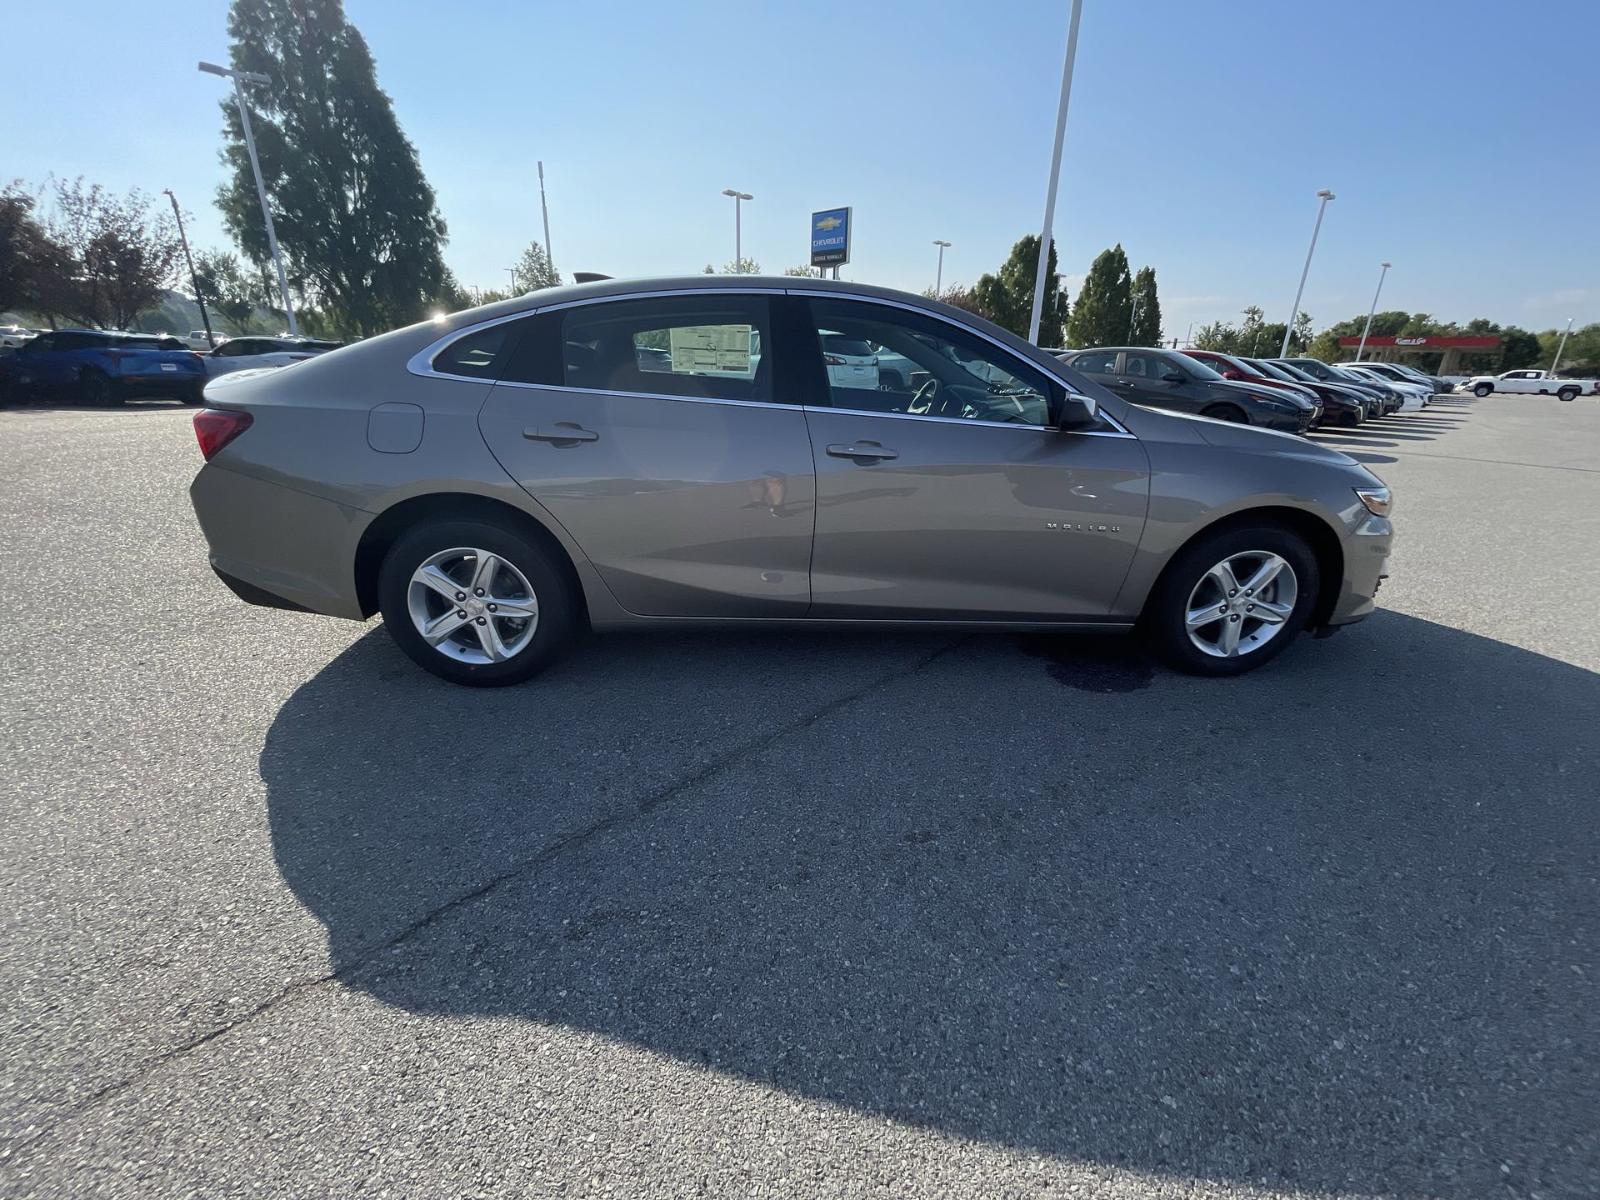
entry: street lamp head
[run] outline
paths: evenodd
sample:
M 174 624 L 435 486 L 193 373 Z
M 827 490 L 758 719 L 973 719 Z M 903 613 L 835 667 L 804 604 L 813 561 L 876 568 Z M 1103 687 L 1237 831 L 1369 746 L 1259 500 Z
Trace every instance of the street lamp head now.
M 215 64 L 204 61 L 198 62 L 198 68 L 201 72 L 213 74 L 222 77 L 226 77 L 231 74 L 227 69 Z
M 932 244 L 941 247 L 949 247 L 953 244 L 949 241 L 939 239 L 935 239 Z
M 723 190 L 721 194 L 741 201 L 754 199 L 751 194 L 742 192 L 735 189 L 728 188 Z
M 1323 189 L 1316 193 L 1317 197 L 1325 201 L 1334 199 L 1335 195 L 1331 190 Z
M 265 74 L 255 72 L 237 71 L 201 60 L 198 64 L 198 69 L 202 72 L 216 75 L 220 77 L 231 78 L 246 82 L 261 84 L 271 83 L 271 77 Z
M 1387 261 L 1381 262 L 1381 267 L 1385 270 L 1392 268 L 1392 263 Z

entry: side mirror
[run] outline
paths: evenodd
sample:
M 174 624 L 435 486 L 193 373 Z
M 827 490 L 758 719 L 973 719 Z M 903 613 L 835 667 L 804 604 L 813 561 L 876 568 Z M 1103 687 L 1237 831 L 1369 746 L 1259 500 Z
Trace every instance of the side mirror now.
M 1066 391 L 1061 401 L 1059 418 L 1056 426 L 1062 430 L 1075 430 L 1094 425 L 1098 419 L 1098 404 L 1092 397 L 1079 393 Z
M 1180 384 L 1187 381 L 1187 377 L 1179 372 L 1174 371 L 1170 371 L 1162 375 L 1163 382 L 1175 384 Z
M 1222 372 L 1223 378 L 1236 381 L 1243 380 L 1245 377 L 1243 373 L 1233 368 L 1228 368 Z

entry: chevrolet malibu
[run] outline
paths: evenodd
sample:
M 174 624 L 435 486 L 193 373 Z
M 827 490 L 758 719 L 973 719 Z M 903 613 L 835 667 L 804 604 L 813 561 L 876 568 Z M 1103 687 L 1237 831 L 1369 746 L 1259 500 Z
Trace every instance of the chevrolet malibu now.
M 699 277 L 556 287 L 373 338 L 283 370 L 215 379 L 194 424 L 205 461 L 190 490 L 215 573 L 246 602 L 361 620 L 380 612 L 399 647 L 426 670 L 463 685 L 508 685 L 534 676 L 587 630 L 704 625 L 909 626 L 1141 631 L 1175 667 L 1203 675 L 1237 675 L 1268 662 L 1306 628 L 1325 634 L 1370 614 L 1391 545 L 1390 492 L 1351 458 L 1291 435 L 1143 407 L 1121 399 L 1039 349 L 969 313 L 899 292 L 833 281 Z M 916 364 L 908 379 L 880 377 L 861 387 L 827 368 L 827 338 L 855 339 Z

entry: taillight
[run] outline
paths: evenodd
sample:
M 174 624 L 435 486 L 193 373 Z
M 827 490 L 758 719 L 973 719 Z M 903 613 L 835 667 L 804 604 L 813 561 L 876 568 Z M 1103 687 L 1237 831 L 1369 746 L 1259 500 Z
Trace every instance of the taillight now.
M 194 414 L 193 422 L 198 444 L 204 458 L 208 461 L 253 424 L 253 417 L 248 412 L 207 408 L 202 408 Z
M 825 355 L 824 360 L 826 365 L 833 366 L 846 365 L 845 359 L 834 355 Z

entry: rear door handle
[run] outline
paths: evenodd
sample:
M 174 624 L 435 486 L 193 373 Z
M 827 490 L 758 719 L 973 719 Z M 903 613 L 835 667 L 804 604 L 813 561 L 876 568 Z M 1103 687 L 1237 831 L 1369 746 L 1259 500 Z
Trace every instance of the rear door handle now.
M 544 441 L 558 444 L 567 443 L 590 442 L 598 440 L 598 433 L 587 430 L 574 423 L 566 422 L 559 422 L 551 427 L 524 428 L 523 435 L 526 439 Z
M 897 452 L 873 442 L 856 444 L 831 444 L 826 447 L 826 453 L 831 456 L 861 461 L 873 461 L 894 459 L 898 457 Z

